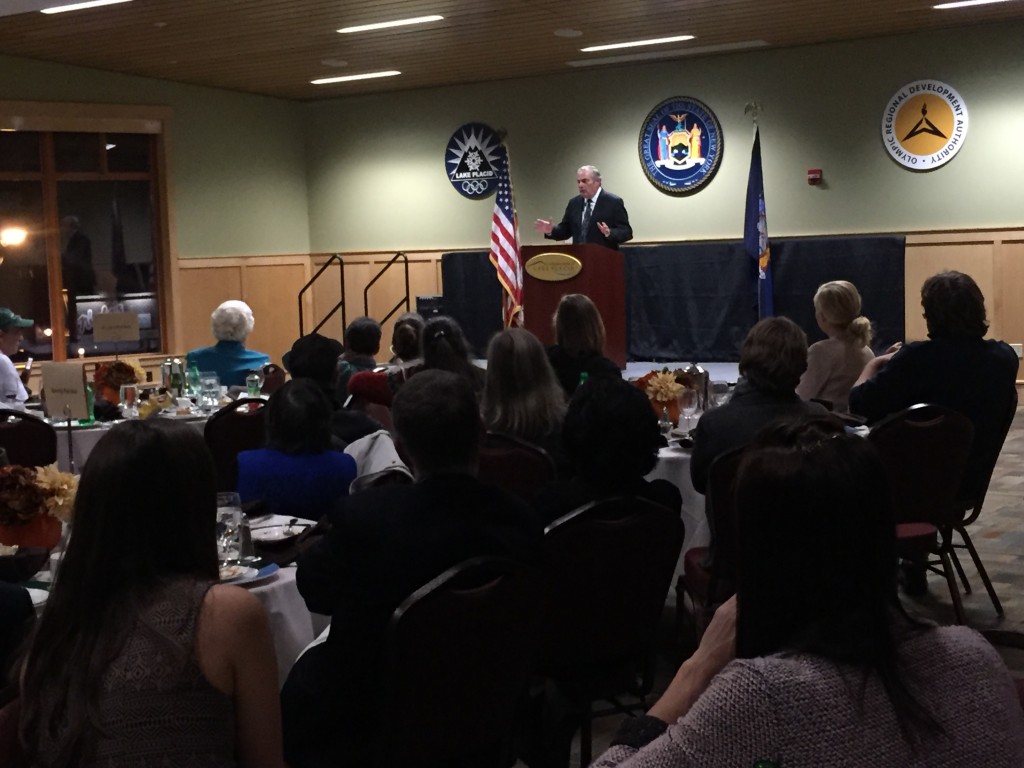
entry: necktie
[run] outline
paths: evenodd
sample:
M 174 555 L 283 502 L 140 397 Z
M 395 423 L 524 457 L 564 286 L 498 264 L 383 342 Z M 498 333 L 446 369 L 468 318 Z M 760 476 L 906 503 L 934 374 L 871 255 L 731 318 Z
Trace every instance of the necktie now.
M 582 220 L 581 235 L 580 242 L 583 243 L 587 242 L 587 237 L 589 225 L 591 217 L 593 201 L 592 199 L 587 199 Z

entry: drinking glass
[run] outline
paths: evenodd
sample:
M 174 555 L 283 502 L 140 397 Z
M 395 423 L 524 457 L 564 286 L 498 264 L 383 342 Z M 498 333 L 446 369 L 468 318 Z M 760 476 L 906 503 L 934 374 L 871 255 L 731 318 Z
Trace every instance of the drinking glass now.
M 721 406 L 728 402 L 731 397 L 731 393 L 728 381 L 711 381 L 711 390 L 713 401 L 716 406 Z
M 120 387 L 120 402 L 122 414 L 125 418 L 136 418 L 139 414 L 139 388 L 137 384 L 122 384 Z
M 230 492 L 219 492 L 217 496 L 217 520 L 218 554 L 221 564 L 237 563 L 240 555 L 240 540 L 239 536 L 242 514 L 240 498 L 238 493 Z
M 201 388 L 200 399 L 200 403 L 201 407 L 209 412 L 215 411 L 219 405 L 221 392 L 221 387 L 219 377 L 217 372 L 200 372 L 200 384 Z
M 696 389 L 686 387 L 678 394 L 678 399 L 681 417 L 680 418 L 680 429 L 685 432 L 689 432 L 691 428 L 691 418 L 696 412 L 698 405 L 698 393 Z

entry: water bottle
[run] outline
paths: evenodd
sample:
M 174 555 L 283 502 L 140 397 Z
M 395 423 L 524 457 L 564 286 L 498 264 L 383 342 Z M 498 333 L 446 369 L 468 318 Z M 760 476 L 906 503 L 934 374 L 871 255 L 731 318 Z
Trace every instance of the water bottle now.
M 251 373 L 245 378 L 247 397 L 258 398 L 261 393 L 261 383 L 259 375 L 255 373 Z
M 239 560 L 241 564 L 248 565 L 258 559 L 255 552 L 251 534 L 251 526 L 248 517 L 243 513 L 238 526 L 239 532 Z

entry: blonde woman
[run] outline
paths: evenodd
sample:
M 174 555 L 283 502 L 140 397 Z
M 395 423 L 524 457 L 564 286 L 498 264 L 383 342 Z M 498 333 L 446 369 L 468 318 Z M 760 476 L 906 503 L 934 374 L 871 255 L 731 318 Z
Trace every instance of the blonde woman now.
M 861 315 L 861 298 L 855 286 L 847 281 L 840 280 L 826 283 L 820 286 L 814 296 L 815 315 L 819 328 L 829 337 L 810 346 L 808 350 L 807 368 L 795 390 L 801 398 L 831 401 L 834 412 L 845 413 L 849 410 L 848 401 L 850 390 L 865 366 L 873 357 L 870 345 L 872 332 L 870 320 Z

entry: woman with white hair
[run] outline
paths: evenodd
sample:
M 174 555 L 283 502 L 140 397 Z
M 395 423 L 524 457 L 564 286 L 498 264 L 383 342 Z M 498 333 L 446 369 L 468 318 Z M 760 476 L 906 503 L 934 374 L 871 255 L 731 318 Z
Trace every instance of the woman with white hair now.
M 251 308 L 244 302 L 237 300 L 229 300 L 218 306 L 211 315 L 211 328 L 217 343 L 213 346 L 193 350 L 187 353 L 187 366 L 196 365 L 200 371 L 213 371 L 218 374 L 221 384 L 227 386 L 244 386 L 246 376 L 249 371 L 260 369 L 271 360 L 268 355 L 244 348 L 244 342 L 254 326 L 254 318 Z

